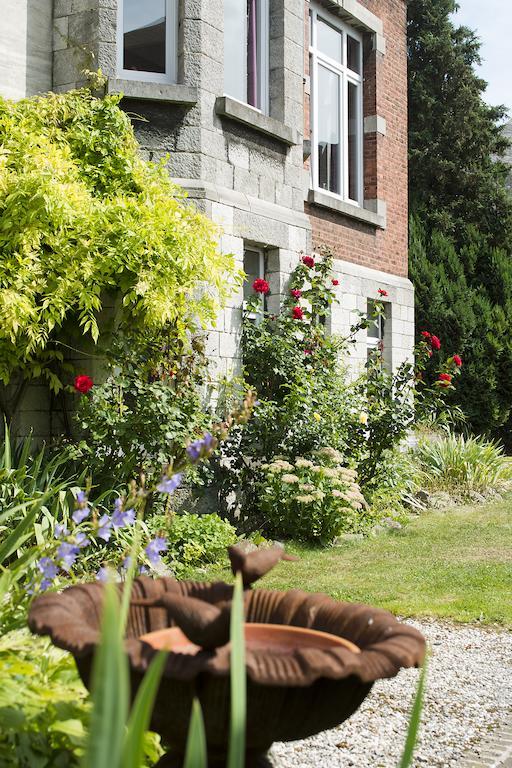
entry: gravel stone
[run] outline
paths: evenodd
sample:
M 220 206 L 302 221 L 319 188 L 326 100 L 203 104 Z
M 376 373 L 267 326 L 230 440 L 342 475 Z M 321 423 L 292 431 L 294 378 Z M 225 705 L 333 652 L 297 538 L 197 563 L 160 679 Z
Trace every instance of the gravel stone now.
M 510 720 L 512 712 L 512 632 L 452 625 L 428 620 L 409 620 L 410 624 L 424 633 L 431 648 L 426 694 L 419 741 L 413 763 L 414 768 L 456 768 L 466 750 L 484 741 L 495 728 Z M 340 727 L 303 741 L 274 745 L 271 752 L 272 764 L 278 768 L 397 768 L 405 741 L 410 711 L 419 675 L 419 670 L 403 670 L 396 679 L 379 681 L 356 714 Z

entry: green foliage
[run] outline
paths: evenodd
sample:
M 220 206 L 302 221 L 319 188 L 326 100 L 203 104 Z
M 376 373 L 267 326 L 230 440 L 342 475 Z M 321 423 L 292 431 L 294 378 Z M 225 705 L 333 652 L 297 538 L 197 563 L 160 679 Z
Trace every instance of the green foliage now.
M 106 355 L 106 380 L 81 398 L 77 419 L 84 438 L 81 444 L 81 454 L 92 469 L 96 481 L 128 480 L 141 471 L 152 475 L 175 457 L 179 450 L 212 423 L 204 411 L 199 389 L 205 380 L 207 366 L 203 338 L 181 339 L 174 326 L 167 325 L 161 332 L 123 333 L 114 339 Z
M 455 238 L 457 245 L 466 244 L 468 228 L 476 228 L 491 246 L 510 248 L 512 233 L 512 200 L 504 188 L 508 170 L 501 160 L 507 145 L 500 123 L 506 112 L 505 108 L 488 106 L 483 97 L 487 83 L 477 76 L 475 68 L 480 62 L 481 43 L 475 32 L 454 22 L 455 0 L 410 0 L 407 5 L 408 12 L 410 192 L 412 212 L 426 222 L 431 230 L 438 229 Z
M 163 559 L 178 577 L 186 576 L 196 568 L 225 561 L 227 547 L 235 543 L 237 539 L 235 527 L 215 514 L 199 515 L 191 514 L 160 516 L 153 516 L 149 522 L 149 529 L 155 533 L 162 533 L 167 537 L 168 549 Z
M 230 674 L 231 711 L 229 745 L 227 768 L 242 768 L 246 763 L 246 731 L 247 709 L 247 681 L 244 624 L 244 590 L 241 573 L 236 573 L 230 621 L 230 639 L 231 651 Z
M 382 451 L 375 474 L 366 481 L 364 488 L 365 496 L 374 516 L 377 520 L 387 518 L 407 521 L 407 514 L 404 508 L 415 505 L 415 495 L 420 486 L 420 472 L 410 452 L 399 448 Z
M 252 529 L 266 526 L 266 512 L 263 517 L 259 486 L 267 480 L 261 474 L 261 464 L 281 455 L 293 462 L 297 456 L 308 457 L 325 445 L 341 453 L 341 462 L 357 469 L 364 491 L 373 494 L 374 480 L 385 453 L 402 442 L 416 420 L 446 415 L 445 398 L 454 388 L 455 378 L 460 371 L 453 358 L 443 359 L 430 339 L 422 339 L 416 349 L 416 366 L 406 360 L 393 374 L 387 370 L 380 352 L 372 356 L 363 372 L 355 382 L 348 382 L 340 357 L 346 355 L 358 333 L 365 332 L 386 311 L 383 302 L 377 297 L 370 315 L 360 314 L 347 339 L 329 335 L 327 322 L 332 303 L 336 300 L 331 284 L 332 257 L 327 252 L 312 259 L 304 258 L 291 276 L 290 293 L 278 316 L 262 313 L 258 295 L 251 301 L 244 318 L 242 342 L 247 383 L 257 391 L 259 401 L 251 420 L 243 429 L 234 431 L 222 450 L 222 458 L 215 468 L 215 477 L 224 514 L 233 514 L 233 494 L 237 504 L 237 524 Z
M 498 443 L 480 438 L 452 435 L 436 440 L 422 440 L 413 454 L 413 460 L 417 463 L 420 475 L 420 481 L 423 487 L 437 490 L 441 489 L 462 494 L 472 491 L 482 492 L 499 487 L 512 478 L 512 464 L 510 459 L 505 456 L 503 449 Z
M 4 439 L 0 449 L 0 523 L 2 519 L 1 512 L 26 502 L 30 503 L 44 496 L 48 497 L 48 491 L 52 499 L 56 506 L 61 506 L 66 489 L 83 481 L 83 477 L 74 476 L 69 454 L 66 450 L 59 452 L 51 452 L 46 446 L 37 447 L 31 435 L 18 442 L 13 441 L 8 426 L 4 423 Z
M 509 373 L 512 366 L 512 341 L 509 330 L 512 325 L 512 263 L 508 254 L 497 249 L 490 249 L 479 234 L 473 231 L 463 247 L 457 249 L 450 238 L 438 231 L 429 232 L 418 220 L 412 220 L 411 225 L 410 245 L 411 275 L 415 285 L 417 302 L 416 315 L 418 331 L 427 329 L 439 335 L 444 344 L 458 351 L 464 362 L 463 375 L 457 390 L 449 395 L 448 401 L 462 408 L 472 431 L 479 433 L 496 433 L 509 442 L 511 438 L 510 416 L 512 403 L 512 380 Z
M 85 743 L 85 723 L 88 717 L 87 692 L 79 679 L 72 657 L 56 648 L 45 638 L 33 638 L 26 630 L 5 635 L 0 640 L 0 718 L 2 725 L 0 732 L 0 764 L 6 768 L 65 768 L 78 765 L 78 760 Z
M 207 752 L 206 737 L 201 707 L 198 700 L 194 698 L 187 740 L 184 768 L 207 768 Z
M 46 447 L 37 448 L 30 436 L 17 444 L 12 441 L 9 429 L 5 425 L 4 440 L 0 453 L 0 606 L 0 634 L 24 625 L 26 608 L 30 597 L 27 591 L 29 580 L 46 542 L 53 534 L 55 522 L 69 517 L 74 504 L 71 492 L 77 481 L 68 465 L 69 457 L 67 452 L 51 454 Z
M 280 459 L 262 466 L 263 478 L 256 490 L 258 508 L 270 533 L 277 536 L 330 543 L 341 532 L 360 532 L 368 529 L 370 518 L 366 510 L 366 503 L 358 485 L 356 473 L 343 467 L 341 454 L 331 448 L 324 448 L 318 451 L 313 462 L 300 456 L 293 463 Z
M 100 646 L 94 656 L 91 698 L 92 705 L 89 731 L 80 768 L 143 768 L 146 736 L 145 730 L 148 725 L 166 657 L 165 653 L 157 654 L 151 664 L 137 693 L 129 719 L 130 693 L 129 668 L 122 641 L 125 631 L 125 623 L 122 619 L 117 592 L 112 583 L 106 583 Z M 132 589 L 130 578 L 125 586 L 126 594 Z M 160 757 L 158 749 L 154 758 Z
M 452 15 L 456 7 L 455 0 L 411 0 L 408 5 L 409 75 L 409 119 L 411 232 L 410 247 L 411 277 L 416 287 L 417 327 L 431 330 L 462 355 L 465 365 L 463 381 L 450 401 L 461 407 L 473 432 L 497 434 L 509 443 L 512 439 L 510 412 L 512 397 L 510 370 L 512 359 L 512 343 L 509 330 L 512 324 L 512 261 L 512 197 L 506 187 L 508 169 L 502 160 L 508 144 L 501 127 L 505 108 L 488 106 L 483 97 L 486 83 L 478 77 L 474 67 L 480 62 L 480 42 L 473 31 L 455 25 Z
M 215 226 L 192 206 L 183 204 L 183 195 L 171 181 L 164 163 L 156 165 L 141 160 L 129 118 L 119 107 L 120 97 L 114 94 L 98 100 L 86 89 L 13 102 L 0 100 L 0 289 L 0 380 L 7 384 L 15 374 L 27 378 L 44 376 L 56 392 L 62 385 L 63 343 L 77 342 L 83 348 L 86 338 L 100 340 L 99 312 L 113 302 L 117 323 L 155 329 L 172 323 L 179 337 L 185 339 L 188 330 L 214 322 L 220 303 L 231 292 L 235 273 L 233 257 L 219 253 Z
M 399 768 L 408 768 L 412 763 L 415 748 L 418 738 L 423 707 L 427 677 L 427 660 L 425 660 L 422 667 L 410 718 L 405 746 Z
M 80 680 L 72 656 L 54 647 L 49 639 L 31 636 L 27 630 L 7 633 L 0 638 L 0 763 L 3 768 L 77 768 L 85 749 L 90 710 L 87 691 Z M 153 765 L 161 754 L 158 737 L 148 734 L 144 738 L 144 758 L 141 765 Z
M 348 340 L 331 335 L 326 327 L 331 305 L 337 300 L 331 285 L 332 256 L 327 253 L 315 258 L 313 267 L 301 261 L 293 272 L 289 286 L 289 293 L 278 316 L 267 314 L 254 321 L 253 309 L 257 306 L 257 295 L 244 314 L 242 345 L 245 378 L 248 385 L 257 391 L 260 404 L 245 434 L 245 450 L 250 455 L 258 455 L 270 459 L 273 455 L 284 453 L 289 456 L 308 454 L 325 445 L 330 445 L 339 450 L 353 452 L 352 431 L 358 420 L 360 404 L 354 391 L 347 383 L 344 367 L 340 362 L 340 356 L 347 351 L 357 332 L 365 325 L 366 319 L 353 327 Z M 294 318 L 293 307 L 301 307 L 303 318 Z M 293 297 L 293 291 L 300 291 L 300 298 Z

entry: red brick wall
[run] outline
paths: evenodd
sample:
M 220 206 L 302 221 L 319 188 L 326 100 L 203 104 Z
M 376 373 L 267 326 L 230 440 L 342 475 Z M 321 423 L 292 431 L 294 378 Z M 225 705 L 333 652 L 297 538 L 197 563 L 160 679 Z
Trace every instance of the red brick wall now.
M 380 199 L 387 203 L 387 230 L 376 229 L 330 210 L 306 204 L 306 211 L 312 220 L 314 248 L 324 244 L 330 247 L 337 258 L 403 276 L 407 276 L 408 262 L 407 134 L 407 67 L 406 44 L 406 0 L 360 0 L 362 4 L 382 20 L 386 42 L 386 54 L 382 55 L 372 50 L 370 34 L 365 42 L 364 67 L 364 116 L 378 115 L 387 121 L 387 135 L 366 134 L 364 145 L 364 175 L 365 199 Z M 309 74 L 309 1 L 305 0 L 306 71 Z M 310 137 L 309 118 L 309 96 L 305 95 L 305 137 Z

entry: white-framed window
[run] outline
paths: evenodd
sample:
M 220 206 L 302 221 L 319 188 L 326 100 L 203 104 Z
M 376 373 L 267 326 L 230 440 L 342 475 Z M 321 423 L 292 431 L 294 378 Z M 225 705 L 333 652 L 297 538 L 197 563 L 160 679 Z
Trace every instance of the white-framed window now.
M 119 78 L 159 83 L 175 83 L 177 79 L 178 4 L 178 0 L 118 0 L 118 23 L 117 46 L 118 70 Z
M 369 299 L 367 302 L 367 315 L 370 320 L 370 324 L 367 330 L 367 357 L 368 361 L 378 356 L 384 362 L 386 324 L 389 314 L 389 304 L 384 304 L 384 314 L 380 314 L 375 318 L 376 301 Z
M 246 278 L 243 286 L 244 298 L 244 309 L 249 299 L 255 296 L 253 284 L 256 279 L 265 279 L 266 269 L 265 250 L 252 246 L 247 246 L 244 250 L 243 269 L 246 274 Z M 259 294 L 259 312 L 250 314 L 250 318 L 256 321 L 260 320 L 265 308 L 265 302 L 266 298 L 264 294 Z
M 311 157 L 312 187 L 357 205 L 363 206 L 363 40 L 360 33 L 320 7 L 313 4 L 310 13 L 310 52 L 312 152 Z
M 270 31 L 269 0 L 224 0 L 224 91 L 226 95 L 256 108 L 265 114 L 269 114 L 270 103 L 269 94 L 269 55 Z

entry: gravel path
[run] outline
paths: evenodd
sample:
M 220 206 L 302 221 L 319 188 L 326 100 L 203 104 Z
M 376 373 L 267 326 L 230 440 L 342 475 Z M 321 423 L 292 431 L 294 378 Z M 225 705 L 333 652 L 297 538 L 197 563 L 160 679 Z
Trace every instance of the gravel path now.
M 512 633 L 469 627 L 462 627 L 430 621 L 409 621 L 424 633 L 431 646 L 431 654 L 420 740 L 413 765 L 419 768 L 451 768 L 458 765 L 463 754 L 468 748 L 486 738 L 491 730 L 512 718 Z M 404 744 L 409 714 L 419 674 L 417 670 L 401 671 L 396 679 L 377 683 L 359 711 L 349 721 L 338 728 L 300 742 L 274 745 L 271 755 L 274 767 L 283 768 L 397 768 Z

